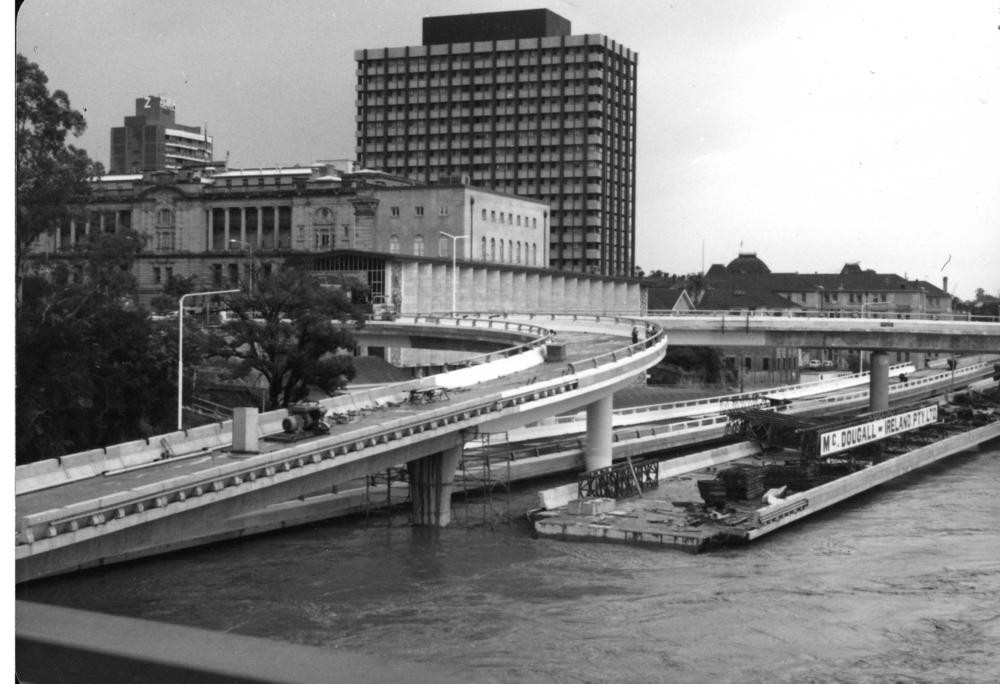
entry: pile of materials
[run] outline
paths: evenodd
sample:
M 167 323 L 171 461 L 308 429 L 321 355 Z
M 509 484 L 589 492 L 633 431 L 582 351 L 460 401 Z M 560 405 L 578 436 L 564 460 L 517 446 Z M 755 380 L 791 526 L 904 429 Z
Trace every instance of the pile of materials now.
M 765 491 L 763 470 L 759 467 L 747 466 L 735 466 L 722 471 L 712 480 L 698 480 L 699 493 L 707 506 L 722 506 L 728 501 L 742 501 L 759 500 Z
M 816 462 L 803 462 L 798 464 L 771 464 L 764 467 L 763 479 L 765 488 L 770 489 L 785 486 L 794 491 L 805 491 L 817 485 L 819 478 L 819 468 Z

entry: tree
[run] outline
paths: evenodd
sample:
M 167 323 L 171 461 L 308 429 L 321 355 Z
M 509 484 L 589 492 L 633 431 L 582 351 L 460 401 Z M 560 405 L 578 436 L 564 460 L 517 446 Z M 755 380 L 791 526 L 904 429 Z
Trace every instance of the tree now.
M 177 311 L 180 297 L 196 290 L 197 286 L 197 278 L 194 276 L 179 276 L 171 274 L 164 285 L 162 294 L 154 296 L 150 303 L 151 308 L 156 312 Z
M 16 133 L 16 222 L 15 269 L 20 300 L 20 284 L 23 277 L 24 258 L 31 244 L 41 235 L 55 229 L 71 217 L 74 201 L 89 196 L 88 177 L 103 174 L 103 166 L 91 160 L 85 151 L 66 144 L 67 135 L 80 136 L 87 126 L 81 113 L 71 108 L 68 95 L 60 89 L 49 93 L 46 73 L 19 53 L 16 57 L 15 129 Z
M 270 407 L 285 406 L 306 398 L 313 387 L 331 394 L 354 376 L 352 357 L 346 353 L 356 348 L 354 337 L 345 325 L 350 319 L 360 324 L 364 319 L 364 310 L 349 294 L 350 288 L 324 287 L 307 272 L 296 268 L 287 268 L 257 281 L 252 294 L 245 287 L 240 294 L 230 298 L 229 305 L 234 318 L 222 326 L 215 353 L 231 361 L 230 376 L 242 378 L 258 373 L 266 381 Z
M 132 234 L 94 236 L 77 247 L 71 256 L 54 262 L 48 271 L 24 278 L 23 303 L 18 312 L 16 331 L 16 460 L 22 463 L 162 433 L 171 425 L 176 389 L 172 376 L 176 361 L 176 343 L 172 331 L 153 327 L 145 311 L 132 305 L 136 284 L 129 268 L 142 243 Z

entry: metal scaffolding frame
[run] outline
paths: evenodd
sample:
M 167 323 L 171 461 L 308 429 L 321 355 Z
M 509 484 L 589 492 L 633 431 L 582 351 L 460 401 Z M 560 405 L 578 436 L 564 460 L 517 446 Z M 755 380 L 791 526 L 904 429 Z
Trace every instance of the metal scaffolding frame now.
M 463 513 L 462 524 L 467 527 L 478 525 L 488 525 L 492 528 L 499 523 L 510 523 L 511 465 L 513 454 L 510 448 L 507 432 L 479 434 L 482 447 L 466 451 L 464 444 L 456 479 L 461 478 Z M 472 516 L 472 512 L 476 507 L 476 496 L 482 512 L 477 522 Z M 453 521 L 457 521 L 457 516 L 453 498 Z

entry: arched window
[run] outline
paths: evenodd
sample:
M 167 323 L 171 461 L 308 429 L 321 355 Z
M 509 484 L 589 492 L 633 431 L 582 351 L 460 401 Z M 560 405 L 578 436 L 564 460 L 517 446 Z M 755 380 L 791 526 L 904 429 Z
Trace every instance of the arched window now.
M 415 256 L 424 256 L 424 238 L 419 234 L 414 237 L 414 245 L 413 247 Z
M 532 265 L 536 265 L 537 267 L 537 245 L 536 243 L 532 243 Z
M 390 236 L 389 243 L 389 252 L 394 254 L 398 254 L 400 250 L 400 241 L 398 235 L 394 234 Z
M 449 246 L 450 238 L 443 235 L 439 235 L 438 257 L 444 257 L 449 256 Z
M 482 237 L 481 242 L 481 259 L 485 261 L 487 258 L 487 241 L 485 237 Z
M 496 261 L 496 242 L 495 238 L 490 238 L 490 261 Z
M 521 263 L 521 243 L 519 240 L 516 244 L 516 263 L 519 264 Z
M 504 244 L 503 240 L 500 240 L 499 245 L 499 262 L 503 263 L 504 259 L 505 251 Z
M 512 240 L 508 240 L 508 262 L 512 262 L 513 260 L 514 255 L 513 242 Z

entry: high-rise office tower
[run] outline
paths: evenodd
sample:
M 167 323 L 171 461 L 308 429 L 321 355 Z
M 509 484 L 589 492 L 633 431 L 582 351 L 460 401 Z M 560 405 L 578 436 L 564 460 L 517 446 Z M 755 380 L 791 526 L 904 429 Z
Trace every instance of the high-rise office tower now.
M 201 131 L 200 127 L 182 125 L 175 122 L 175 106 L 172 100 L 158 95 L 135 99 L 135 116 L 125 117 L 124 126 L 111 128 L 111 148 L 110 173 L 133 173 L 165 169 L 174 170 L 186 167 L 208 166 L 212 164 L 213 146 L 211 137 Z
M 570 22 L 546 9 L 424 18 L 423 45 L 357 50 L 357 159 L 362 166 L 409 177 L 426 183 L 465 177 L 474 185 L 542 200 L 550 204 L 550 267 L 615 276 L 632 276 L 635 257 L 636 80 L 638 55 L 602 34 L 571 35 Z

